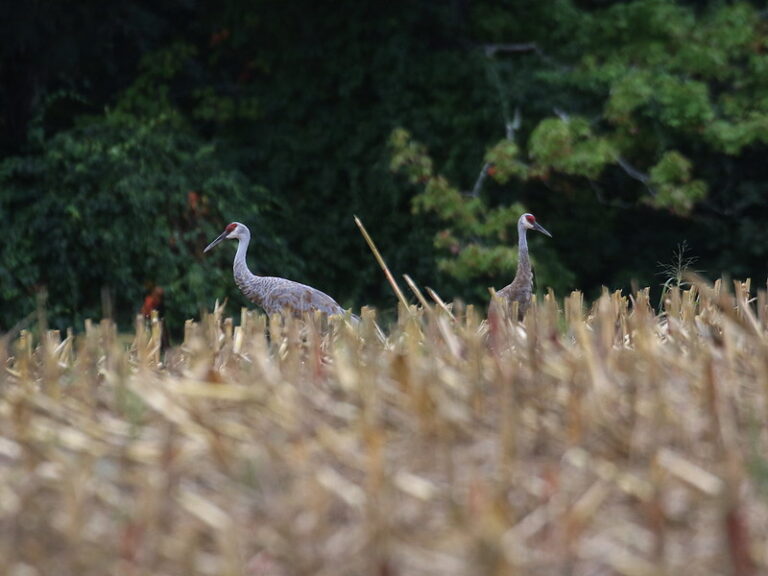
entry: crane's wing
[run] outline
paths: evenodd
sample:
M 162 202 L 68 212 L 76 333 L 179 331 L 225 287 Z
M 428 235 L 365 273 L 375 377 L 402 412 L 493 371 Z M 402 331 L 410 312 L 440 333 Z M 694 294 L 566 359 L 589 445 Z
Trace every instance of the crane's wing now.
M 283 281 L 274 285 L 264 300 L 269 300 L 269 306 L 285 310 L 286 309 L 298 314 L 318 310 L 326 314 L 343 314 L 344 310 L 334 299 L 319 290 L 297 282 L 281 279 Z

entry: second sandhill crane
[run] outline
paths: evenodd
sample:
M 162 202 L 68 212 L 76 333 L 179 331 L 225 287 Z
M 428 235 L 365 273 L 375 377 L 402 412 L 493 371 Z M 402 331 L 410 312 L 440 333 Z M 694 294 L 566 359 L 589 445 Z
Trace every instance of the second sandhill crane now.
M 233 269 L 235 282 L 245 297 L 259 306 L 269 315 L 289 313 L 297 315 L 308 312 L 319 311 L 329 315 L 344 315 L 345 311 L 334 299 L 319 290 L 303 284 L 283 278 L 259 276 L 255 275 L 249 270 L 246 260 L 246 255 L 251 235 L 246 225 L 236 222 L 232 222 L 226 226 L 225 230 L 203 250 L 207 252 L 225 239 L 238 239 L 238 246 L 233 265 Z M 358 318 L 352 315 L 353 320 Z
M 529 213 L 525 213 L 518 220 L 519 251 L 516 275 L 511 283 L 497 292 L 498 297 L 510 306 L 514 302 L 518 302 L 518 313 L 519 319 L 523 318 L 530 305 L 533 287 L 533 275 L 529 257 L 527 241 L 527 230 L 535 230 L 551 237 L 553 236 L 537 222 L 535 217 Z

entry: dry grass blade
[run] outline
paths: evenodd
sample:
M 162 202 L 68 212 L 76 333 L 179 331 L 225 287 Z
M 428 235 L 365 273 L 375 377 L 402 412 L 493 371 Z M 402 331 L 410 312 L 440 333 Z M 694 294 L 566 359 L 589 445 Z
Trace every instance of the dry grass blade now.
M 354 220 L 357 225 L 375 257 L 402 306 L 407 310 L 409 306 L 399 286 L 390 271 L 378 249 L 359 218 L 355 215 Z
M 406 283 L 411 290 L 417 298 L 422 306 L 428 313 L 432 313 L 432 309 L 430 305 L 424 297 L 418 287 L 408 274 L 404 274 L 403 277 Z
M 702 493 L 712 497 L 716 497 L 722 494 L 725 485 L 721 479 L 682 457 L 682 456 L 668 449 L 664 448 L 659 453 L 657 457 L 657 464 L 668 472 L 689 485 L 695 488 Z
M 435 291 L 431 288 L 427 286 L 425 289 L 429 295 L 442 311 L 446 313 L 452 320 L 456 320 L 451 310 L 447 305 Z

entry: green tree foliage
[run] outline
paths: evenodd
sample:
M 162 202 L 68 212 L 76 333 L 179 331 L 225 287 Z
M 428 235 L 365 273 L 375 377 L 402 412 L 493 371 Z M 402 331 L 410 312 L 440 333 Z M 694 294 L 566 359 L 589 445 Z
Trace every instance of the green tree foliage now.
M 498 289 L 510 282 L 517 266 L 516 229 L 517 220 L 526 211 L 519 202 L 492 205 L 478 193 L 462 193 L 443 176 L 434 172 L 433 165 L 424 146 L 414 140 L 408 132 L 397 128 L 389 138 L 392 151 L 391 169 L 406 176 L 410 183 L 424 186 L 422 192 L 413 197 L 413 211 L 415 215 L 433 213 L 446 227 L 439 230 L 435 236 L 434 245 L 439 252 L 438 269 L 465 286 L 473 285 L 475 289 L 464 297 L 478 298 L 487 297 L 486 288 L 495 284 Z M 542 249 L 543 258 L 532 257 L 539 278 L 547 285 L 563 290 L 573 282 L 573 276 L 554 255 L 551 250 Z M 489 161 L 515 153 L 514 143 L 498 147 L 488 153 Z M 517 162 L 504 162 L 505 169 L 514 170 Z M 493 164 L 488 164 L 488 172 L 495 172 Z
M 217 296 L 234 295 L 228 263 L 233 254 L 221 248 L 203 260 L 201 249 L 225 227 L 227 214 L 242 214 L 260 234 L 254 239 L 261 264 L 290 270 L 291 262 L 277 264 L 287 253 L 273 240 L 267 216 L 272 204 L 266 193 L 239 172 L 220 165 L 213 145 L 202 142 L 176 116 L 162 115 L 149 119 L 114 111 L 41 142 L 38 153 L 5 159 L 0 165 L 0 184 L 3 190 L 0 213 L 7 236 L 0 250 L 0 293 L 5 304 L 0 321 L 6 329 L 35 306 L 32 291 L 48 289 L 52 324 L 60 326 L 81 325 L 83 318 L 101 316 L 101 289 L 109 290 L 122 322 L 129 322 L 140 307 L 147 287 L 156 284 L 165 288 L 170 324 L 178 326 L 185 318 L 195 316 Z
M 492 276 L 513 262 L 507 239 L 480 223 L 498 213 L 509 215 L 502 227 L 509 227 L 528 199 L 544 206 L 590 204 L 583 192 L 594 192 L 595 220 L 590 236 L 608 239 L 611 232 L 626 235 L 626 229 L 616 224 L 633 213 L 644 215 L 638 222 L 662 222 L 666 211 L 684 223 L 676 232 L 714 235 L 734 210 L 722 204 L 754 197 L 750 191 L 743 193 L 734 179 L 733 168 L 746 160 L 743 151 L 766 143 L 765 121 L 768 117 L 768 86 L 762 73 L 768 61 L 768 33 L 762 13 L 749 3 L 712 4 L 702 9 L 669 0 L 639 0 L 591 9 L 579 8 L 576 3 L 556 0 L 518 20 L 507 5 L 486 5 L 475 11 L 475 35 L 483 41 L 490 82 L 499 97 L 501 117 L 509 129 L 513 105 L 524 114 L 523 127 L 490 145 L 485 157 L 490 177 L 506 194 L 488 182 L 468 197 L 432 170 L 432 160 L 400 130 L 392 133 L 393 167 L 420 187 L 413 200 L 416 211 L 432 211 L 447 227 L 435 235 L 435 246 L 446 251 L 439 268 L 462 280 L 485 273 Z M 541 275 L 555 286 L 565 286 L 584 268 L 584 258 L 559 260 L 546 253 L 537 260 L 552 270 Z M 550 227 L 577 236 L 584 255 L 596 256 L 608 250 L 585 236 L 587 221 L 579 228 L 558 220 Z M 613 278 L 630 274 L 633 255 L 625 254 L 625 262 L 613 267 Z M 652 244 L 651 234 L 666 234 L 651 224 L 645 234 L 647 244 Z M 724 175 L 716 163 L 728 165 L 727 188 L 723 189 Z M 710 236 L 707 248 L 723 246 Z M 642 268 L 635 268 L 635 277 L 643 275 Z
M 648 188 L 650 205 L 686 214 L 707 195 L 708 181 L 696 177 L 696 165 L 686 153 L 735 155 L 748 146 L 765 142 L 768 116 L 768 83 L 760 72 L 768 63 L 766 30 L 758 10 L 748 3 L 714 4 L 703 11 L 669 0 L 639 0 L 592 11 L 578 10 L 569 2 L 552 2 L 551 24 L 575 31 L 564 45 L 547 45 L 553 60 L 542 64 L 532 78 L 540 85 L 560 93 L 560 117 L 537 118 L 522 153 L 526 161 L 522 165 L 518 154 L 493 159 L 502 178 L 511 170 L 522 179 L 546 178 L 550 172 L 597 181 L 609 166 L 622 168 Z M 496 146 L 510 146 L 505 141 Z
M 573 0 L 440 2 L 429 0 L 388 3 L 342 0 L 332 9 L 313 1 L 130 2 L 69 3 L 45 1 L 5 3 L 0 21 L 0 151 L 0 219 L 14 235 L 2 250 L 0 286 L 7 300 L 0 307 L 1 328 L 33 306 L 36 287 L 47 284 L 57 316 L 69 320 L 92 311 L 102 282 L 111 286 L 123 317 L 131 315 L 145 282 L 181 283 L 199 264 L 188 235 L 188 192 L 207 197 L 207 210 L 195 215 L 200 247 L 229 219 L 250 225 L 258 253 L 256 269 L 314 284 L 349 305 L 394 306 L 394 299 L 352 222 L 353 213 L 362 218 L 395 273 L 405 272 L 449 297 L 487 302 L 486 287 L 506 284 L 515 268 L 515 218 L 524 208 L 536 214 L 555 238 L 531 238 L 539 282 L 562 290 L 654 282 L 657 268 L 685 238 L 703 271 L 761 278 L 768 263 L 768 242 L 765 151 L 768 122 L 768 50 L 765 13 L 758 3 L 643 0 L 615 3 Z M 230 252 L 222 248 L 196 282 L 211 291 L 180 284 L 169 293 L 169 313 L 180 319 L 214 297 L 237 294 L 228 278 Z M 44 250 L 37 235 L 51 228 L 71 255 L 89 264 L 81 268 L 60 264 L 55 241 Z M 167 224 L 146 230 L 146 209 L 131 206 L 159 206 Z M 90 253 L 107 246 L 131 247 L 128 252 L 97 261 Z M 77 213 L 93 238 L 92 245 L 75 244 Z M 412 135 L 398 144 L 389 138 L 399 126 Z M 145 230 L 152 243 L 136 241 L 134 230 Z M 393 151 L 408 161 L 391 167 Z M 105 205 L 95 213 L 86 196 Z M 146 262 L 165 272 L 155 278 Z

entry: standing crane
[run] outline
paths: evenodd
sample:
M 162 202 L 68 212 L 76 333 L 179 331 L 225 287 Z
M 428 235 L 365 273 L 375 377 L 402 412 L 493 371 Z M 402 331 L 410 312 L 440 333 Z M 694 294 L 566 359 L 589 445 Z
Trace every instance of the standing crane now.
M 233 269 L 235 282 L 246 298 L 263 308 L 267 315 L 282 314 L 287 311 L 297 315 L 318 310 L 329 315 L 344 315 L 345 311 L 335 300 L 326 294 L 312 287 L 280 277 L 268 277 L 254 275 L 247 266 L 246 255 L 251 236 L 249 230 L 244 224 L 233 222 L 226 226 L 225 230 L 204 249 L 204 254 L 226 239 L 238 239 L 238 246 L 233 265 Z M 353 319 L 358 318 L 352 314 Z
M 519 251 L 516 275 L 511 283 L 497 292 L 498 296 L 509 305 L 513 302 L 517 302 L 519 319 L 523 318 L 530 304 L 533 286 L 533 275 L 529 257 L 527 241 L 527 230 L 536 230 L 552 238 L 552 235 L 537 222 L 535 217 L 529 213 L 525 213 L 518 220 Z

